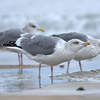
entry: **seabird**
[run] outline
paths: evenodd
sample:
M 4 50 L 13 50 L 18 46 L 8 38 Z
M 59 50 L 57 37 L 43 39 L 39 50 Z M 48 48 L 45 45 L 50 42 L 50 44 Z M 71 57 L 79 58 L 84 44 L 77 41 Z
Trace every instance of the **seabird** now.
M 68 41 L 72 39 L 78 39 L 85 42 L 87 41 L 91 42 L 91 45 L 87 46 L 83 48 L 77 52 L 74 58 L 75 60 L 79 61 L 80 70 L 82 71 L 81 62 L 81 60 L 84 60 L 89 59 L 95 57 L 99 54 L 100 54 L 100 39 L 96 39 L 88 35 L 85 35 L 80 33 L 74 32 L 69 32 L 71 33 L 66 33 L 58 35 L 52 35 L 55 37 L 59 37 L 65 40 L 66 41 Z M 67 72 L 66 70 L 67 74 L 69 71 L 69 67 L 70 61 L 68 61 Z
M 74 58 L 76 53 L 82 48 L 87 45 L 90 45 L 90 42 L 84 42 L 78 39 L 74 39 L 70 40 L 67 42 L 60 38 L 56 37 L 49 36 L 37 35 L 34 36 L 30 34 L 21 34 L 21 36 L 16 42 L 17 47 L 8 47 L 8 49 L 14 49 L 14 50 L 24 54 L 30 59 L 35 61 L 39 63 L 40 63 L 39 68 L 39 87 L 41 87 L 40 78 L 40 72 L 41 64 L 46 64 L 51 66 L 51 83 L 53 83 L 53 66 L 56 65 L 57 65 L 63 62 L 68 61 L 69 61 Z
M 39 26 L 37 24 L 30 22 L 28 23 L 21 29 L 14 29 L 14 28 L 7 30 L 3 32 L 0 32 L 0 49 L 7 50 L 12 51 L 10 52 L 15 52 L 15 51 L 11 49 L 7 49 L 6 47 L 10 46 L 14 46 L 14 45 L 16 41 L 20 36 L 20 35 L 24 33 L 24 34 L 27 33 L 34 35 L 40 34 L 37 32 L 40 31 L 44 32 L 44 29 L 39 28 Z M 18 51 L 17 54 L 18 52 L 19 65 L 23 65 L 22 52 L 21 55 Z M 22 69 L 21 72 L 22 74 Z M 19 71 L 20 73 L 20 70 Z

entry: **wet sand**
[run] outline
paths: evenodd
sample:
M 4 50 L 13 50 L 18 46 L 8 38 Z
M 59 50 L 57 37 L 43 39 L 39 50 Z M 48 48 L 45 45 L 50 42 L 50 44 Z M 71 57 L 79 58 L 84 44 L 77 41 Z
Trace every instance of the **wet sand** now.
M 56 83 L 48 85 L 47 84 L 44 88 L 38 89 L 28 90 L 20 92 L 5 93 L 1 93 L 0 96 L 0 100 L 34 100 L 32 99 L 37 100 L 57 100 L 55 99 L 59 100 L 63 99 L 61 100 L 95 100 L 93 99 L 98 100 L 100 100 L 100 83 L 98 82 L 66 82 L 64 83 Z M 9 69 L 20 68 L 20 66 L 16 65 L 2 65 L 4 66 L 0 65 L 0 69 Z M 80 87 L 82 87 L 86 90 L 82 91 L 77 91 L 77 87 L 78 89 Z M 28 65 L 26 66 L 23 67 L 26 68 L 24 67 L 28 68 L 34 68 L 34 66 Z M 35 68 L 39 66 L 37 65 L 36 65 Z M 42 67 L 46 67 L 48 66 L 44 66 Z
M 100 100 L 100 98 L 98 97 L 84 96 L 31 96 L 25 95 L 27 96 L 0 96 L 0 100 Z
M 38 65 L 25 65 L 21 66 L 17 65 L 0 65 L 0 69 L 13 69 L 26 68 L 38 68 L 40 66 Z M 51 66 L 45 65 L 42 64 L 41 66 L 44 67 L 49 67 Z M 58 66 L 53 66 L 56 67 Z
M 24 68 L 22 69 L 29 68 L 39 68 L 39 65 L 25 65 L 21 66 L 17 65 L 0 65 L 0 69 L 15 69 Z M 47 67 L 51 67 L 48 65 L 42 64 L 41 66 L 42 68 Z M 57 66 L 52 66 L 55 67 L 59 67 L 59 65 L 55 65 Z
M 79 99 L 84 100 L 100 100 L 100 83 L 94 82 L 68 82 L 66 83 L 59 83 L 48 85 L 45 87 L 41 89 L 36 89 L 22 92 L 10 93 L 1 94 L 0 99 L 1 100 L 31 100 L 35 99 L 38 100 L 55 100 L 55 99 L 59 100 L 63 99 L 61 100 L 81 100 Z M 78 88 L 81 87 L 82 87 L 86 90 L 81 91 L 77 91 L 77 87 Z

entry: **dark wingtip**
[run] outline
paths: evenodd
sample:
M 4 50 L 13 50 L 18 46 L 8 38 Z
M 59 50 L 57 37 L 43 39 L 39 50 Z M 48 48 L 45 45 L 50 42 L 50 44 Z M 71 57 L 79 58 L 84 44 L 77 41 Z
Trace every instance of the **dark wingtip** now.
M 56 34 L 52 35 L 54 37 L 59 37 L 59 35 L 54 35 Z

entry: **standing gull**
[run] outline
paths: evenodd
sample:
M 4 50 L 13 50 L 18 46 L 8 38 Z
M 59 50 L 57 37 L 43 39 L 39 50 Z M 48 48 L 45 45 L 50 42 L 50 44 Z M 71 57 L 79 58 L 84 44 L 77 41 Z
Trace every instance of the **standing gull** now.
M 84 60 L 89 59 L 95 57 L 99 54 L 100 54 L 100 39 L 96 39 L 90 36 L 79 33 L 74 32 L 68 33 L 57 35 L 52 35 L 55 37 L 59 37 L 65 40 L 66 41 L 68 41 L 72 39 L 79 39 L 85 42 L 88 41 L 92 42 L 90 43 L 92 44 L 83 48 L 77 52 L 74 58 L 75 60 L 79 61 L 80 70 L 82 71 L 81 62 L 81 60 Z M 70 61 L 68 61 L 67 72 L 66 70 L 67 74 L 69 71 L 69 67 Z
M 89 42 L 84 42 L 80 40 L 76 39 L 73 39 L 67 42 L 60 38 L 56 37 L 49 36 L 37 35 L 34 36 L 30 34 L 25 34 L 21 35 L 21 39 L 20 37 L 16 42 L 17 47 L 7 47 L 13 49 L 24 54 L 32 60 L 33 60 L 40 63 L 39 68 L 39 87 L 41 87 L 41 83 L 40 78 L 41 80 L 40 74 L 41 64 L 46 64 L 51 66 L 51 83 L 53 83 L 53 66 L 61 63 L 67 61 L 69 61 L 74 58 L 76 53 L 82 48 L 87 45 L 91 43 Z
M 24 27 L 21 29 L 10 29 L 6 31 L 2 32 L 0 32 L 0 49 L 7 50 L 12 51 L 10 52 L 15 52 L 15 51 L 11 49 L 7 49 L 6 47 L 11 46 L 13 46 L 18 38 L 19 38 L 21 34 L 25 33 L 29 33 L 33 35 L 39 34 L 38 33 L 38 31 L 40 31 L 44 32 L 44 30 L 40 28 L 39 27 L 37 24 L 30 22 L 26 24 L 25 27 Z M 22 52 L 21 55 L 18 51 L 17 54 L 18 52 L 19 65 L 23 65 L 23 63 Z M 22 74 L 22 69 L 21 72 Z

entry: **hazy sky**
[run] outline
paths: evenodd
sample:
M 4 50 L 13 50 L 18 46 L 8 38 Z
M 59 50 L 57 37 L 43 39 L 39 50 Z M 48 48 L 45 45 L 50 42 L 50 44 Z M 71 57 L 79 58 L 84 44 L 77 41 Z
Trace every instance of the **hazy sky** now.
M 79 13 L 81 14 L 87 12 L 91 12 L 91 13 L 95 12 L 96 13 L 97 11 L 97 14 L 100 10 L 100 3 L 99 3 L 100 1 L 98 0 L 0 0 L 0 13 L 3 14 L 26 14 L 24 13 L 29 14 L 43 14 L 50 13 L 52 12 L 62 14 L 60 13 L 67 14 L 72 14 L 70 15 L 74 14 Z

